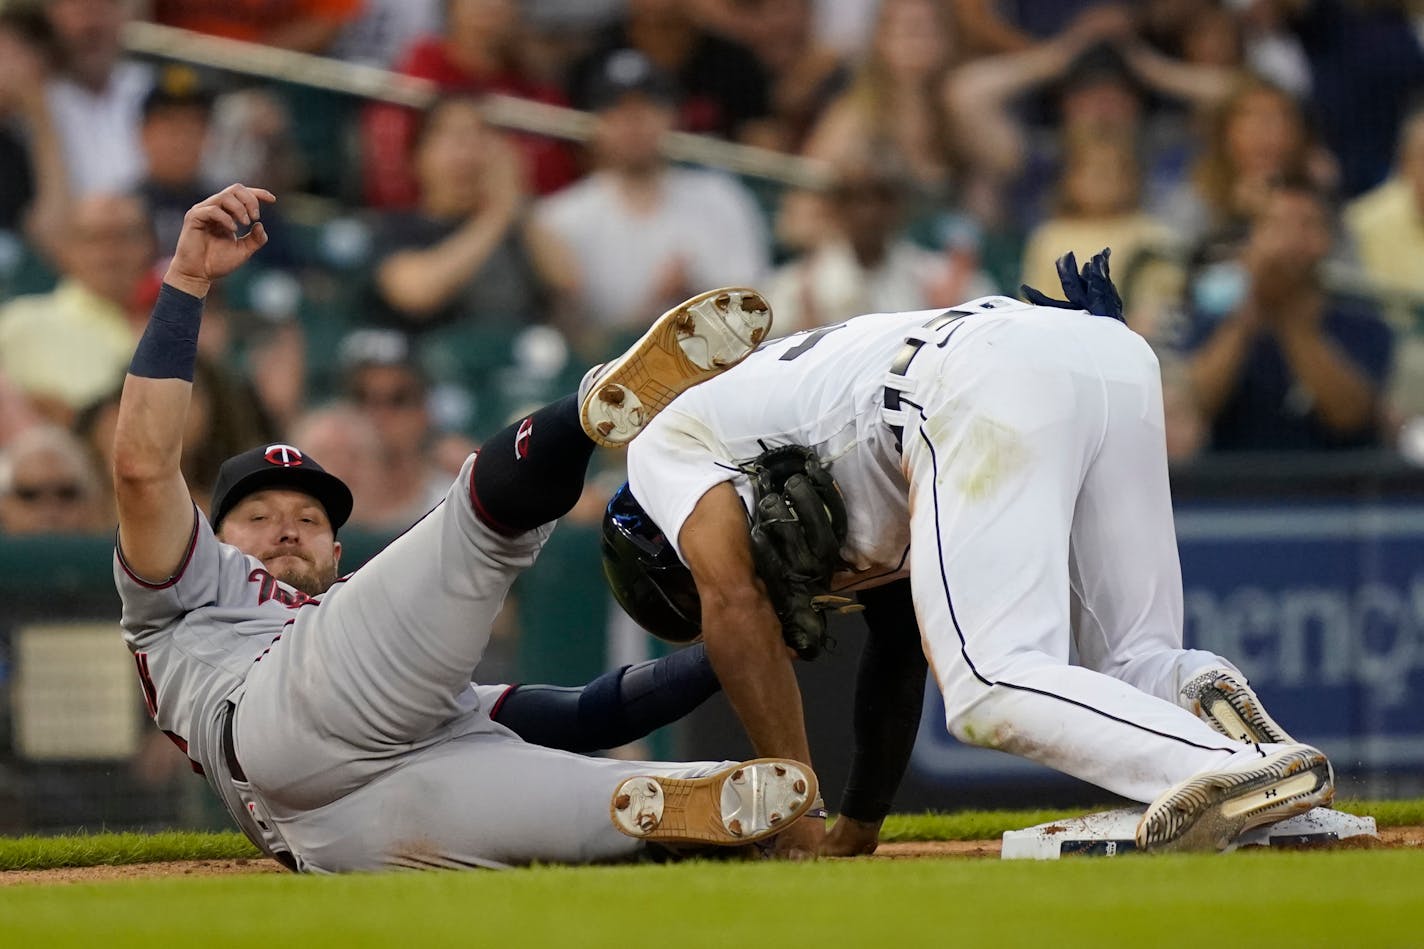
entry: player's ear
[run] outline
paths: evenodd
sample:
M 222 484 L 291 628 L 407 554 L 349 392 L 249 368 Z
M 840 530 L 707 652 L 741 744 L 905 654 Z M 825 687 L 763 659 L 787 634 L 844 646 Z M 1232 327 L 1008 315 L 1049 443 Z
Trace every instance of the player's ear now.
M 333 541 L 333 565 L 339 568 L 342 551 L 342 544 L 338 541 Z

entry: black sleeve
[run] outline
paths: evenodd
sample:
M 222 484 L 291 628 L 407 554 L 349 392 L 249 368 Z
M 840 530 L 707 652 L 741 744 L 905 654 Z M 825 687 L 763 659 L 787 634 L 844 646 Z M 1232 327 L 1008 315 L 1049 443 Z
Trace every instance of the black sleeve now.
M 620 746 L 642 738 L 658 728 L 685 717 L 721 687 L 700 642 L 663 657 L 608 672 L 582 687 L 560 687 L 545 685 L 522 685 L 512 688 L 491 716 L 528 742 L 562 750 L 584 753 Z
M 908 578 L 858 594 L 869 631 L 857 674 L 853 727 L 855 745 L 849 774 L 840 809 L 843 815 L 866 823 L 878 822 L 888 814 L 908 763 L 917 734 L 924 694 L 927 663 L 923 653 Z

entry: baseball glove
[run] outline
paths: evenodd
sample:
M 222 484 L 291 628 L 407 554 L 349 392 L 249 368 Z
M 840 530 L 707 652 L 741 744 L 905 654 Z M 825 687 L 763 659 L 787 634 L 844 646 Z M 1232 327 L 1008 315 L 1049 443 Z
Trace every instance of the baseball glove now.
M 749 523 L 754 561 L 782 626 L 783 640 L 804 660 L 814 659 L 830 644 L 826 632 L 826 612 L 847 612 L 862 609 L 854 600 L 830 593 L 831 576 L 844 565 L 838 553 L 847 533 L 846 509 L 837 484 L 811 448 L 790 445 L 769 449 L 740 467 L 752 480 L 755 500 Z

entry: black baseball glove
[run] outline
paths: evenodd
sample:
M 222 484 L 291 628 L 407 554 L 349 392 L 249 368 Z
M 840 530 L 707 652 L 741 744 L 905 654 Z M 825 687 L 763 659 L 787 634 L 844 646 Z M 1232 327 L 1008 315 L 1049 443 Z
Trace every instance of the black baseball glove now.
M 1078 271 L 1075 256 L 1071 251 L 1057 259 L 1056 266 L 1067 301 L 1056 300 L 1029 286 L 1022 285 L 1021 290 L 1026 300 L 1035 305 L 1084 310 L 1091 314 L 1109 317 L 1124 321 L 1123 302 L 1110 277 L 1109 268 L 1110 248 L 1105 248 Z
M 740 467 L 752 480 L 755 499 L 749 526 L 756 567 L 782 625 L 783 639 L 803 659 L 815 659 L 827 645 L 826 612 L 846 612 L 861 609 L 852 599 L 830 593 L 831 576 L 844 564 L 838 552 L 846 537 L 847 519 L 843 498 L 834 480 L 812 449 L 790 445 L 769 449 Z

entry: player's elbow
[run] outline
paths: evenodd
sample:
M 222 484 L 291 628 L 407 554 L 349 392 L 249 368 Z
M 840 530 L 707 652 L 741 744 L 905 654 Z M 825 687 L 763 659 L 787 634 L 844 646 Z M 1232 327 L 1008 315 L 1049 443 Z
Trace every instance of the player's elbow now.
M 121 490 L 127 487 L 140 491 L 144 486 L 164 479 L 171 476 L 172 466 L 165 463 L 163 456 L 126 448 L 116 441 L 113 455 L 112 474 L 116 490 Z
M 707 591 L 699 591 L 702 604 L 702 625 L 708 650 L 715 653 L 722 645 L 734 643 L 741 647 L 755 645 L 764 640 L 774 644 L 779 642 L 777 617 L 763 587 L 758 583 L 749 580 L 745 582 L 720 584 Z

